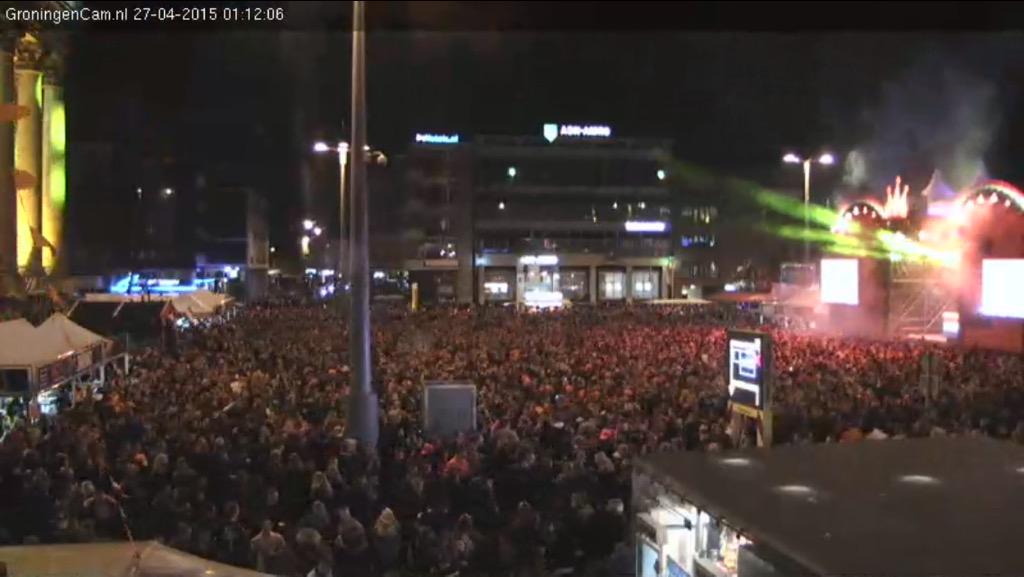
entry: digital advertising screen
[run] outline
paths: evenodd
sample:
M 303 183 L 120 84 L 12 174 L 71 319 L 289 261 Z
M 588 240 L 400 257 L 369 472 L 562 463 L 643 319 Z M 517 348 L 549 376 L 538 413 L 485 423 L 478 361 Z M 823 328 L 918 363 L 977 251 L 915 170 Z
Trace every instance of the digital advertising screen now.
M 1024 319 L 1024 259 L 982 259 L 982 289 L 980 313 L 985 316 L 1007 318 Z
M 822 303 L 832 304 L 859 305 L 859 275 L 857 259 L 821 259 L 821 265 L 820 294 Z
M 727 332 L 727 378 L 729 397 L 734 404 L 762 411 L 765 407 L 771 367 L 771 341 L 769 335 L 762 333 L 732 330 Z

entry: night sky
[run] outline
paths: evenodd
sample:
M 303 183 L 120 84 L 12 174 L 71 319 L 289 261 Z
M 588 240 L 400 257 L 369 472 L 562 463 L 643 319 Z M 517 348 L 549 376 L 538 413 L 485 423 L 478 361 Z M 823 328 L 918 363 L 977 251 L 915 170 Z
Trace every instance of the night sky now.
M 918 179 L 940 166 L 955 182 L 983 169 L 993 176 L 1024 184 L 1024 167 L 1016 160 L 1024 148 L 1024 97 L 1018 87 L 1024 77 L 1024 34 L 1009 32 L 760 32 L 589 28 L 553 29 L 545 12 L 505 5 L 486 15 L 477 7 L 456 3 L 370 3 L 369 24 L 381 23 L 368 42 L 369 140 L 390 154 L 402 153 L 416 132 L 538 134 L 543 121 L 609 123 L 617 136 L 674 138 L 677 157 L 723 174 L 754 179 L 769 185 L 796 186 L 799 179 L 778 166 L 783 151 L 817 152 L 825 147 L 845 159 L 854 150 L 862 162 L 837 169 L 828 186 L 878 187 L 900 172 Z M 349 4 L 290 3 L 290 26 L 283 30 L 89 30 L 74 38 L 68 65 L 69 138 L 71 143 L 111 141 L 145 156 L 173 156 L 199 173 L 255 185 L 270 196 L 275 210 L 271 236 L 281 236 L 318 195 L 327 194 L 336 185 L 320 159 L 310 159 L 310 142 L 343 136 L 349 113 L 350 38 L 346 33 Z M 87 215 L 95 207 L 90 198 L 71 198 L 73 214 Z M 71 173 L 71 193 L 76 194 L 75 173 Z

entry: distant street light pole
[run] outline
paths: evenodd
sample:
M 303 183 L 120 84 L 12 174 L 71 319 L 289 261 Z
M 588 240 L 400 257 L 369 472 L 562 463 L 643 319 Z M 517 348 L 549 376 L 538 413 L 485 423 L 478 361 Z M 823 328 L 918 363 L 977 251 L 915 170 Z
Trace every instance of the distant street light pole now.
M 349 328 L 349 341 L 350 389 L 347 435 L 358 440 L 367 449 L 376 451 L 379 433 L 378 402 L 372 383 L 369 278 L 367 162 L 366 154 L 354 154 L 351 162 L 350 203 L 350 238 L 351 308 Z M 365 1 L 353 1 L 351 147 L 357 151 L 366 150 L 365 47 Z
M 792 153 L 787 153 L 783 158 L 784 162 L 790 164 L 801 164 L 803 168 L 804 180 L 804 240 L 803 259 L 804 263 L 810 263 L 809 231 L 810 176 L 812 163 L 816 163 L 827 166 L 834 164 L 834 158 L 832 154 L 828 153 L 824 153 L 816 159 L 812 158 L 803 159 Z
M 349 146 L 347 142 L 341 141 L 334 147 L 330 146 L 324 142 L 317 142 L 314 146 L 314 151 L 319 153 L 330 152 L 337 152 L 339 167 L 339 179 L 340 217 L 339 221 L 340 235 L 339 249 L 338 278 L 342 279 L 341 286 L 348 281 L 350 274 L 346 248 L 348 227 L 346 225 L 346 197 L 345 188 Z

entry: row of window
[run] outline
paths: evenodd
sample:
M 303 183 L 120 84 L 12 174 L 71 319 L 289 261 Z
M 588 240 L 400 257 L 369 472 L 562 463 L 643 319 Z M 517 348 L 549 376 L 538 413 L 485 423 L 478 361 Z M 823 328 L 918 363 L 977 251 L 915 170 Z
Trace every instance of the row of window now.
M 694 263 L 684 263 L 677 266 L 677 270 L 680 277 L 687 278 L 717 278 L 720 272 L 715 260 L 710 262 Z
M 598 300 L 609 301 L 631 298 L 637 300 L 651 300 L 659 298 L 661 293 L 661 271 L 657 269 L 641 269 L 632 271 L 629 275 L 623 270 L 597 270 L 596 287 Z M 545 292 L 561 292 L 564 298 L 575 301 L 585 301 L 590 300 L 589 271 L 577 269 L 559 269 L 555 267 L 541 267 L 530 271 L 525 274 L 522 290 L 527 293 L 536 291 Z M 502 269 L 489 269 L 484 272 L 483 293 L 485 301 L 490 302 L 513 301 L 516 297 L 516 275 L 514 271 Z
M 717 242 L 714 234 L 690 234 L 680 236 L 680 246 L 683 248 L 713 248 Z

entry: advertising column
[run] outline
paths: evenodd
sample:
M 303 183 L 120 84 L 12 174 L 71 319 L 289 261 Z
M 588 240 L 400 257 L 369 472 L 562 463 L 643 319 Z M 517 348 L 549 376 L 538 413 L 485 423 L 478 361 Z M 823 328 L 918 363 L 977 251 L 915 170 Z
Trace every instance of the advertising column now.
M 41 234 L 41 134 L 42 74 L 39 68 L 42 50 L 37 40 L 30 35 L 25 35 L 18 43 L 15 55 L 15 75 L 16 101 L 19 106 L 27 108 L 27 113 L 17 120 L 15 131 L 15 169 L 20 173 L 16 179 L 18 190 L 18 213 L 17 251 L 18 265 L 32 276 L 39 276 L 43 273 L 40 249 L 42 244 L 35 237 Z

